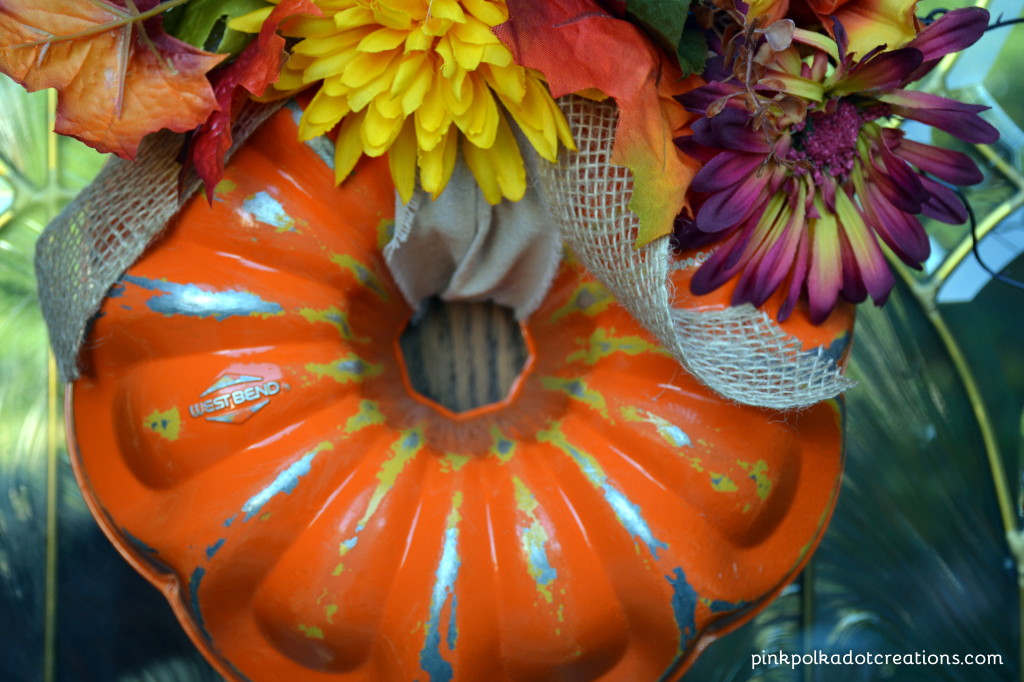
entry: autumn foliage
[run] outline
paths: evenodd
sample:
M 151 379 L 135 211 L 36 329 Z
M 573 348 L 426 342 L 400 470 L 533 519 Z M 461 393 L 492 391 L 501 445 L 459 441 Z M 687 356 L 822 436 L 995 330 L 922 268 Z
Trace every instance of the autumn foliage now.
M 58 93 L 56 132 L 78 138 L 96 149 L 132 159 L 144 135 L 165 128 L 178 132 L 190 131 L 203 123 L 218 106 L 206 74 L 221 62 L 224 56 L 207 53 L 165 34 L 160 15 L 171 3 L 160 6 L 157 0 L 97 0 L 90 2 L 70 0 L 0 0 L 0 69 L 30 91 L 54 87 Z

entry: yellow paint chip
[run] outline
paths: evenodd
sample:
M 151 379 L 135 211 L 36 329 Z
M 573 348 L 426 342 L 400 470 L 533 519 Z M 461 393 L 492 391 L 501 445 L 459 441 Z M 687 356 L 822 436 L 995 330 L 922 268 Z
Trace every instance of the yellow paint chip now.
M 308 638 L 313 639 L 324 639 L 324 633 L 320 628 L 316 626 L 298 625 L 298 629 Z
M 166 440 L 175 441 L 179 438 L 181 427 L 181 417 L 176 406 L 164 411 L 156 410 L 143 420 L 143 427 L 147 428 Z

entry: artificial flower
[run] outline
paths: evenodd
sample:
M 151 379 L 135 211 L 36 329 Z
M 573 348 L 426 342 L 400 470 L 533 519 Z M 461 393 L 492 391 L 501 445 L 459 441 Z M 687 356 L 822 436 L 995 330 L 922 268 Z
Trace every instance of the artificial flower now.
M 929 241 L 916 215 L 920 214 L 955 225 L 966 221 L 966 211 L 949 185 L 980 183 L 983 176 L 968 155 L 910 140 L 901 130 L 884 124 L 906 118 L 934 126 L 971 143 L 993 143 L 999 132 L 977 115 L 986 108 L 903 88 L 932 68 L 941 56 L 974 44 L 987 26 L 988 12 L 971 7 L 950 12 L 927 27 L 903 49 L 888 51 L 877 48 L 860 59 L 851 59 L 842 24 L 835 24 L 836 40 L 795 28 L 790 46 L 774 50 L 753 31 L 740 32 L 734 72 L 680 98 L 690 109 L 707 115 L 693 125 L 693 135 L 679 140 L 681 147 L 705 163 L 690 186 L 696 208 L 694 220 L 681 220 L 679 239 L 687 245 L 716 240 L 720 245 L 694 276 L 691 287 L 695 293 L 706 293 L 737 277 L 732 303 L 762 304 L 781 286 L 788 292 L 777 316 L 784 320 L 805 293 L 813 322 L 823 321 L 840 298 L 857 303 L 869 296 L 881 306 L 894 283 L 880 241 L 910 266 L 919 267 L 929 254 Z
M 300 122 L 300 138 L 311 139 L 340 125 L 336 143 L 336 178 L 344 181 L 363 154 L 376 157 L 387 153 L 392 176 L 402 200 L 409 201 L 415 188 L 417 167 L 421 187 L 435 197 L 444 189 L 452 173 L 460 145 L 463 156 L 489 203 L 521 200 L 527 186 L 524 165 L 507 112 L 542 158 L 555 162 L 559 142 L 572 149 L 569 128 L 539 73 L 515 64 L 511 53 L 495 36 L 491 28 L 509 18 L 504 0 L 313 0 L 323 13 L 320 18 L 304 17 L 285 24 L 283 34 L 299 39 L 275 88 L 286 93 L 322 82 Z M 270 7 L 234 20 L 231 27 L 256 32 L 269 14 Z
M 751 0 L 746 14 L 747 20 L 752 22 L 761 16 L 764 25 L 787 17 L 794 18 L 803 25 L 810 19 L 820 22 L 825 31 L 832 35 L 834 17 L 843 27 L 847 37 L 849 54 L 863 57 L 877 45 L 885 45 L 891 50 L 906 46 L 917 34 L 919 26 L 915 13 L 918 0 Z
M 144 135 L 166 128 L 179 133 L 191 130 L 204 122 L 219 106 L 206 74 L 224 60 L 224 56 L 208 53 L 165 34 L 162 25 L 162 13 L 187 1 L 129 0 L 23 0 L 0 2 L 0 70 L 31 92 L 53 87 L 58 96 L 55 126 L 56 133 L 72 136 L 102 152 L 133 160 Z

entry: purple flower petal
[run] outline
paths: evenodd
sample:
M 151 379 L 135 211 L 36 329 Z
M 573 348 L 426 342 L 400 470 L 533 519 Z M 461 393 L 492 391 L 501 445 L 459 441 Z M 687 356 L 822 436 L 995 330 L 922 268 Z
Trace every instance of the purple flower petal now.
M 793 266 L 791 270 L 786 300 L 780 307 L 777 318 L 780 322 L 788 319 L 800 298 L 804 290 L 810 260 L 809 235 L 806 230 L 801 230 L 797 251 L 793 261 Z
M 742 92 L 742 88 L 736 84 L 711 81 L 705 85 L 678 96 L 676 98 L 686 109 L 692 112 L 704 114 L 713 103 L 723 97 L 732 94 Z
M 867 289 L 862 278 L 855 253 L 850 246 L 846 235 L 841 232 L 843 280 L 840 295 L 844 300 L 854 303 L 859 303 L 865 300 L 868 294 Z
M 705 232 L 718 232 L 734 226 L 743 219 L 760 210 L 770 195 L 766 178 L 751 175 L 735 186 L 711 195 L 700 208 L 696 217 L 697 226 Z
M 703 164 L 710 162 L 721 150 L 698 143 L 692 135 L 676 137 L 674 141 L 677 147 L 684 153 Z
M 860 62 L 833 88 L 832 93 L 839 95 L 884 89 L 890 89 L 906 82 L 906 78 L 920 66 L 923 57 L 919 51 L 911 48 L 905 48 L 880 54 L 869 60 Z
M 698 295 L 704 295 L 717 289 L 734 276 L 744 262 L 740 258 L 753 230 L 752 229 L 738 230 L 721 244 L 709 258 L 700 267 L 694 275 L 690 283 L 691 293 Z
M 802 201 L 797 201 L 797 211 L 783 210 L 778 216 L 772 234 L 762 245 L 757 256 L 756 268 L 752 268 L 753 276 L 749 285 L 749 300 L 755 305 L 762 305 L 778 288 L 792 269 L 794 260 L 802 235 L 806 231 L 806 227 Z
M 862 301 L 869 293 L 876 303 L 885 299 L 894 283 L 894 279 L 890 268 L 873 232 L 866 223 L 863 216 L 852 201 L 846 200 L 840 207 L 840 225 L 844 248 L 844 268 L 847 260 L 853 260 L 848 272 L 855 273 L 848 290 L 844 286 L 844 298 L 854 302 Z
M 922 92 L 902 90 L 893 90 L 877 96 L 879 100 L 893 105 L 893 113 L 939 128 L 967 142 L 992 144 L 998 140 L 1000 134 L 994 127 L 976 115 L 990 107 L 968 104 L 951 99 Z
M 726 188 L 748 178 L 765 159 L 764 155 L 727 151 L 721 153 L 701 168 L 692 181 L 690 189 L 699 192 L 715 192 Z
M 898 257 L 912 267 L 918 267 L 930 254 L 930 246 L 926 233 L 917 218 L 901 211 L 888 202 L 880 190 L 871 183 L 866 183 L 863 195 L 860 198 L 865 218 L 870 226 Z
M 964 204 L 955 192 L 947 187 L 929 178 L 923 177 L 922 183 L 932 196 L 922 206 L 922 213 L 926 216 L 948 224 L 959 225 L 968 221 L 968 214 Z
M 866 168 L 869 177 L 883 193 L 888 201 L 905 213 L 916 214 L 921 211 L 921 205 L 929 196 L 920 181 L 918 176 L 905 161 L 891 152 L 884 143 L 875 147 L 880 151 L 884 167 L 878 166 L 874 158 Z
M 948 54 L 959 51 L 975 43 L 983 34 L 987 28 L 990 16 L 987 10 L 975 7 L 969 7 L 950 11 L 923 29 L 907 46 L 921 51 L 924 61 L 920 67 L 908 77 L 907 82 L 917 80 L 929 72 L 941 58 Z
M 771 149 L 763 133 L 752 130 L 750 126 L 750 115 L 744 110 L 728 108 L 711 118 L 702 118 L 693 123 L 692 127 L 694 139 L 701 144 L 751 153 L 768 153 Z
M 810 319 L 813 324 L 820 324 L 835 307 L 842 284 L 842 270 L 841 247 L 838 232 L 838 225 L 832 214 L 819 219 L 812 227 L 814 232 L 811 247 L 810 267 L 806 281 Z
M 900 137 L 897 143 L 889 142 L 890 148 L 899 156 L 923 171 L 930 173 L 947 182 L 957 185 L 973 185 L 981 182 L 985 178 L 971 157 L 963 153 L 920 143 L 904 138 L 898 130 L 884 130 L 883 135 L 887 138 Z

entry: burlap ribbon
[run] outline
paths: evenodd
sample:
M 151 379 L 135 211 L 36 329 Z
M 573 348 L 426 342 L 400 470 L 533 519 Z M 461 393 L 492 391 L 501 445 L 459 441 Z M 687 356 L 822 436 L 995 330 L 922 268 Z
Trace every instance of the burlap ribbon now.
M 457 169 L 450 186 L 435 203 L 419 192 L 410 204 L 398 206 L 395 237 L 385 254 L 399 284 L 412 305 L 433 294 L 451 300 L 496 300 L 526 317 L 543 298 L 559 260 L 563 241 L 604 285 L 695 376 L 723 396 L 742 403 L 779 409 L 800 408 L 834 396 L 852 384 L 825 350 L 804 351 L 799 340 L 783 332 L 767 314 L 748 305 L 720 310 L 690 310 L 677 306 L 669 277 L 671 258 L 667 236 L 635 249 L 639 219 L 628 209 L 633 183 L 628 169 L 608 164 L 618 113 L 612 101 L 598 102 L 571 96 L 561 100 L 580 152 L 561 154 L 558 165 L 540 161 L 527 154 L 528 171 L 540 191 L 531 190 L 523 201 L 491 207 L 484 202 L 466 168 Z M 163 132 L 146 137 L 135 163 L 112 158 L 94 181 L 46 228 L 37 245 L 36 262 L 41 304 L 62 379 L 69 381 L 80 375 L 77 360 L 89 323 L 113 284 L 142 253 L 200 184 L 194 179 L 178 192 L 180 135 Z M 279 105 L 248 104 L 235 125 L 233 152 Z M 334 160 L 326 149 L 320 156 L 329 164 Z
M 78 356 L 89 322 L 98 311 L 110 288 L 139 257 L 183 204 L 200 186 L 199 178 L 193 175 L 185 181 L 179 192 L 180 154 L 184 140 L 183 135 L 164 130 L 147 136 L 140 145 L 135 163 L 112 156 L 95 179 L 48 225 L 37 242 L 35 260 L 40 304 L 62 381 L 72 381 L 79 376 Z M 281 107 L 281 102 L 266 104 L 247 102 L 233 125 L 233 144 L 228 153 L 229 158 L 266 119 Z
M 748 304 L 719 310 L 685 309 L 686 293 L 673 291 L 669 275 L 672 260 L 667 236 L 635 249 L 640 220 L 628 207 L 632 192 L 632 176 L 626 168 L 609 164 L 618 116 L 617 108 L 611 100 L 600 102 L 570 95 L 559 100 L 576 140 L 577 154 L 561 154 L 557 165 L 540 165 L 541 186 L 566 243 L 586 266 L 681 364 L 715 392 L 740 403 L 779 409 L 797 409 L 833 397 L 853 385 L 824 347 L 805 352 L 799 339 L 784 332 L 768 314 Z

